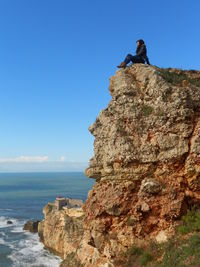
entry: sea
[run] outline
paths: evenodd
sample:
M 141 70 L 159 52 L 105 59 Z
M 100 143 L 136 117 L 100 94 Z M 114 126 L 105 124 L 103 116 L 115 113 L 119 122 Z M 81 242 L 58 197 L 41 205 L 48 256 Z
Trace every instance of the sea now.
M 94 181 L 85 176 L 83 172 L 68 172 L 62 173 L 0 173 L 0 267 L 58 267 L 61 261 L 61 258 L 52 254 L 47 250 L 44 249 L 43 244 L 39 241 L 38 234 L 33 234 L 23 230 L 24 223 L 28 220 L 43 220 L 42 208 L 49 202 L 53 202 L 58 195 L 72 198 L 76 198 L 86 200 L 88 191 L 92 188 Z M 12 224 L 8 224 L 7 221 L 12 221 Z

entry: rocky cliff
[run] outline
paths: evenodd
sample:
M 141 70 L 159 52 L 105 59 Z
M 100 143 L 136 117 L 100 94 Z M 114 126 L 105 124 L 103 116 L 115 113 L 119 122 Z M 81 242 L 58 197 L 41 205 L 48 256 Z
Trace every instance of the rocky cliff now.
M 66 260 L 66 265 L 69 260 L 77 267 L 80 262 L 84 266 L 115 266 L 114 261 L 120 253 L 134 244 L 141 245 L 152 240 L 159 242 L 166 241 L 174 232 L 175 227 L 179 222 L 180 218 L 192 205 L 200 203 L 200 71 L 186 71 L 174 69 L 162 69 L 141 64 L 136 64 L 125 69 L 119 70 L 110 80 L 109 88 L 112 98 L 106 109 L 102 111 L 94 123 L 89 129 L 95 138 L 94 145 L 94 157 L 90 160 L 90 164 L 86 171 L 86 175 L 96 179 L 96 183 L 88 194 L 88 198 L 83 208 L 83 213 L 81 217 L 82 223 L 77 223 L 77 217 L 69 224 L 65 221 L 60 228 L 61 215 L 58 214 L 58 221 L 52 220 L 52 227 L 56 227 L 56 239 L 62 248 L 57 248 Z M 54 213 L 48 212 L 43 223 L 43 233 L 50 222 L 46 218 Z M 42 234 L 44 241 L 47 245 L 48 234 Z M 76 235 L 65 237 L 66 231 Z M 48 243 L 47 247 L 55 249 L 54 245 Z

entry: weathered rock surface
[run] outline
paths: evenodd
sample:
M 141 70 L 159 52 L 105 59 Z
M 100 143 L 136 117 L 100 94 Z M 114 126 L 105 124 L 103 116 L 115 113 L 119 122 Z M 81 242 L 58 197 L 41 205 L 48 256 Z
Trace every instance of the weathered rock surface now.
M 45 247 L 54 253 L 61 256 L 64 260 L 69 253 L 75 252 L 80 242 L 83 235 L 83 228 L 82 223 L 84 214 L 81 208 L 70 208 L 66 207 L 59 211 L 54 203 L 49 203 L 43 208 L 44 217 L 44 221 L 40 222 L 38 228 L 38 232 L 40 239 L 44 244 Z
M 37 233 L 38 231 L 38 225 L 40 221 L 32 221 L 31 220 L 27 221 L 24 225 L 23 230 L 27 230 L 31 232 L 32 233 Z
M 94 145 L 94 157 L 90 160 L 90 164 L 86 171 L 86 175 L 96 179 L 96 183 L 88 194 L 88 198 L 83 208 L 85 214 L 82 218 L 83 224 L 79 223 L 76 229 L 80 229 L 78 234 L 71 229 L 71 225 L 77 225 L 76 221 L 71 222 L 71 217 L 66 219 L 67 214 L 45 211 L 45 219 L 42 225 L 44 242 L 48 248 L 54 247 L 66 258 L 72 251 L 74 260 L 80 262 L 85 266 L 112 266 L 113 261 L 121 251 L 124 251 L 133 244 L 137 245 L 152 240 L 162 242 L 172 235 L 180 217 L 191 204 L 200 203 L 200 71 L 185 71 L 174 69 L 162 69 L 141 64 L 135 64 L 128 68 L 117 71 L 115 76 L 110 79 L 110 91 L 112 98 L 106 109 L 102 111 L 94 123 L 89 129 L 95 138 Z
M 111 78 L 109 88 L 112 98 L 107 108 L 101 112 L 93 125 L 89 129 L 95 138 L 94 147 L 94 155 L 86 172 L 88 176 L 96 179 L 96 183 L 90 192 L 84 208 L 85 214 L 84 226 L 88 229 L 96 247 L 101 254 L 111 261 L 123 250 L 135 243 L 145 242 L 151 239 L 161 242 L 165 240 L 174 232 L 174 228 L 179 218 L 192 203 L 199 202 L 200 198 L 200 114 L 200 71 L 164 70 L 149 66 L 141 65 L 134 65 L 129 68 L 118 71 L 115 76 Z

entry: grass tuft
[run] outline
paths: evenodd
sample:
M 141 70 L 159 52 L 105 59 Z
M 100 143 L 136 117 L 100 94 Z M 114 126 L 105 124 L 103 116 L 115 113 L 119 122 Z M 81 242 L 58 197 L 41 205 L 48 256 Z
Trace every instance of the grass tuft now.
M 198 267 L 200 266 L 200 212 L 195 206 L 193 209 L 188 211 L 187 214 L 182 217 L 182 224 L 177 229 L 178 234 L 174 235 L 171 239 L 164 243 L 160 244 L 156 242 L 152 242 L 147 246 L 143 247 L 139 247 L 134 245 L 121 255 L 115 262 L 115 266 L 132 267 L 136 266 L 139 267 Z
M 198 211 L 193 210 L 189 210 L 186 215 L 182 217 L 182 225 L 179 226 L 177 230 L 178 230 L 178 233 L 182 235 L 185 234 L 190 233 L 196 231 L 200 231 L 200 212 Z
M 145 104 L 142 108 L 142 114 L 145 116 L 149 116 L 153 111 L 153 107 L 146 105 Z
M 180 73 L 172 72 L 167 69 L 160 69 L 159 72 L 162 78 L 169 83 L 173 84 L 174 85 L 181 85 L 182 87 L 183 81 L 186 81 L 191 84 L 198 87 L 200 86 L 200 83 L 198 79 L 191 78 L 189 77 L 184 73 Z

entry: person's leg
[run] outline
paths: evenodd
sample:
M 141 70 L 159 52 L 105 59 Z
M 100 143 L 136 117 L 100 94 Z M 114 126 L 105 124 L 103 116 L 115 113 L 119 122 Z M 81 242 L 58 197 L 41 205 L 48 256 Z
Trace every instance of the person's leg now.
M 149 66 L 150 64 L 150 62 L 148 57 L 146 57 L 146 62 Z
M 137 56 L 132 56 L 131 59 L 132 63 L 145 63 L 143 59 L 139 56 L 135 55 Z
M 145 62 L 141 57 L 136 55 L 134 56 L 130 54 L 128 54 L 123 62 L 118 66 L 116 67 L 121 68 L 125 68 L 127 64 L 129 64 L 131 61 L 134 65 L 134 63 L 142 63 L 144 64 Z
M 127 64 L 131 62 L 133 57 L 131 54 L 128 54 L 123 62 L 120 62 L 122 63 L 118 66 L 116 67 L 121 68 L 125 68 Z
M 126 64 L 127 65 L 128 64 L 133 60 L 134 56 L 130 54 L 128 54 L 125 59 L 124 61 Z

